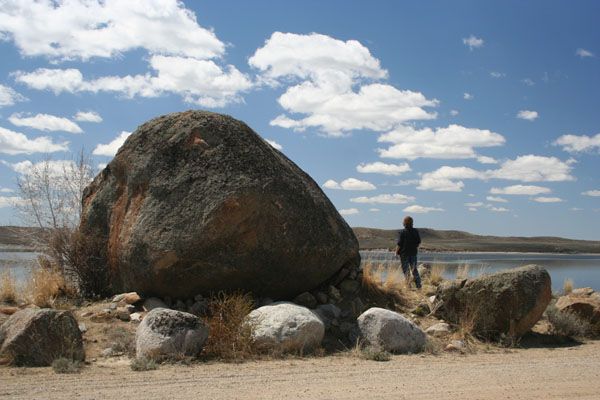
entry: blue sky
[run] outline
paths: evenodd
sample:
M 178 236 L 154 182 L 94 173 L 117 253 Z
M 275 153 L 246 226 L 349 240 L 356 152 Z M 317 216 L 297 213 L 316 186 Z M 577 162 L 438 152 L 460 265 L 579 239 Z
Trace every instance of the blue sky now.
M 19 224 L 15 209 L 15 179 L 32 164 L 50 155 L 58 163 L 82 147 L 94 153 L 95 167 L 107 163 L 128 133 L 147 120 L 166 113 L 196 108 L 226 113 L 244 121 L 310 174 L 320 185 L 352 226 L 398 228 L 404 215 L 411 214 L 419 226 L 503 235 L 547 235 L 600 240 L 600 231 L 600 25 L 600 3 L 593 1 L 489 1 L 373 1 L 318 1 L 284 2 L 260 1 L 178 2 L 171 0 L 128 2 L 1 0 L 0 13 L 0 224 Z

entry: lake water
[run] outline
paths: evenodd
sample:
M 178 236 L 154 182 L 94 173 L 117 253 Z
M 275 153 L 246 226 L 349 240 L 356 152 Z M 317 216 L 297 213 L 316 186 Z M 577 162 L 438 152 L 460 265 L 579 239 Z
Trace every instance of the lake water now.
M 529 264 L 537 264 L 546 268 L 551 275 L 553 290 L 557 292 L 562 291 L 565 279 L 571 279 L 576 287 L 591 287 L 595 290 L 600 291 L 600 255 L 529 253 L 478 253 L 474 252 L 456 253 L 419 253 L 418 262 L 422 263 L 446 265 L 445 276 L 449 279 L 453 279 L 458 268 L 468 267 L 469 276 L 473 277 L 485 273 L 493 273 L 504 269 L 513 268 Z M 363 262 L 370 262 L 399 266 L 400 260 L 394 253 L 387 251 L 360 251 Z
M 419 253 L 419 263 L 441 264 L 446 266 L 445 275 L 448 279 L 454 278 L 457 268 L 467 266 L 469 275 L 474 277 L 483 273 L 492 273 L 503 269 L 512 268 L 528 264 L 537 264 L 546 268 L 551 276 L 554 291 L 561 292 L 565 279 L 571 279 L 576 287 L 591 287 L 595 290 L 600 291 L 600 255 L 578 255 L 535 253 L 441 253 Z M 25 252 L 0 252 L 0 274 L 8 269 L 18 282 L 23 282 L 27 277 L 31 268 L 36 262 L 37 253 Z M 380 263 L 391 266 L 399 266 L 399 260 L 394 253 L 386 251 L 361 251 L 363 262 L 369 262 Z

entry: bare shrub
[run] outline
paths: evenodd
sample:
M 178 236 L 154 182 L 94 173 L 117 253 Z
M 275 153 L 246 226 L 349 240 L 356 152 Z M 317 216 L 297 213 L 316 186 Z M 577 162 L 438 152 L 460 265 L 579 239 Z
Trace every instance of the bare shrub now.
M 249 294 L 237 293 L 229 294 L 222 292 L 210 299 L 208 310 L 208 315 L 205 320 L 209 327 L 209 335 L 204 348 L 204 355 L 208 357 L 228 361 L 236 361 L 241 360 L 255 356 L 258 353 L 253 344 L 251 326 L 245 323 L 246 316 L 251 312 L 254 307 L 253 299 Z
M 81 363 L 78 361 L 66 358 L 58 358 L 52 362 L 52 367 L 55 373 L 60 374 L 66 374 L 79 373 L 81 369 Z
M 567 295 L 569 294 L 573 291 L 574 287 L 574 283 L 572 279 L 568 278 L 569 279 L 565 279 L 563 286 L 563 295 Z
M 153 360 L 148 358 L 142 357 L 140 358 L 136 358 L 131 361 L 130 366 L 131 370 L 138 372 L 143 371 L 155 370 L 158 369 L 158 364 Z
M 591 327 L 590 323 L 582 319 L 574 313 L 567 311 L 561 311 L 552 303 L 546 310 L 546 315 L 552 327 L 551 332 L 555 334 L 570 337 L 585 337 L 591 333 Z
M 5 270 L 0 277 L 0 301 L 8 303 L 15 303 L 18 297 L 16 283 L 15 279 L 10 271 Z

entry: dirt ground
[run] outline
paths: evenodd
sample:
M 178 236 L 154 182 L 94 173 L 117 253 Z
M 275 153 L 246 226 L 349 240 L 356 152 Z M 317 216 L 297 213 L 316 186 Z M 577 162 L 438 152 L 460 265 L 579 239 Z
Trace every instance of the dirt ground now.
M 527 399 L 600 399 L 600 341 L 591 341 L 584 344 L 553 348 L 501 349 L 465 355 L 454 354 L 395 356 L 389 362 L 377 362 L 356 358 L 349 354 L 312 358 L 248 362 L 240 364 L 210 363 L 198 363 L 190 365 L 163 365 L 156 371 L 132 372 L 126 358 L 94 362 L 77 375 L 57 375 L 49 368 L 0 368 L 0 398 L 21 399 L 303 399 Z

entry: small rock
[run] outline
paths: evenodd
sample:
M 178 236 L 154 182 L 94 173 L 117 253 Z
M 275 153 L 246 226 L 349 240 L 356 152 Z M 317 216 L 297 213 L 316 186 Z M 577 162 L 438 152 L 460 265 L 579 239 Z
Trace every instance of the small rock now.
M 90 311 L 87 311 L 85 312 L 81 314 L 80 313 L 80 317 L 85 318 L 90 317 L 95 314 L 94 313 Z
M 315 296 L 317 300 L 320 304 L 324 304 L 328 303 L 328 295 L 322 292 L 317 292 Z
M 146 299 L 143 304 L 143 309 L 148 312 L 154 310 L 152 309 L 161 308 L 169 308 L 165 302 L 164 302 L 158 298 L 154 297 L 153 297 Z
M 326 304 L 324 305 L 320 305 L 316 308 L 315 312 L 320 319 L 321 319 L 324 324 L 327 330 L 332 325 L 332 321 L 340 317 L 342 311 L 338 307 L 332 304 Z
M 12 315 L 18 311 L 19 311 L 19 308 L 17 307 L 0 307 L 0 314 L 11 315 Z
M 354 280 L 346 279 L 340 283 L 340 287 L 341 293 L 345 296 L 347 296 L 355 294 L 360 288 L 360 283 Z
M 312 309 L 316 307 L 317 306 L 317 302 L 316 298 L 310 293 L 308 292 L 304 292 L 294 298 L 293 302 L 296 304 Z
M 431 304 L 434 304 L 436 300 L 436 296 L 434 295 L 433 295 L 429 297 L 428 300 Z
M 342 300 L 342 297 L 340 291 L 334 286 L 330 285 L 328 289 L 328 294 L 329 298 L 335 302 L 338 302 Z
M 199 294 L 195 296 L 194 299 L 195 302 L 199 302 L 203 301 L 203 296 L 200 294 Z
M 79 322 L 78 327 L 81 333 L 83 333 L 87 332 L 87 328 L 85 324 L 86 323 L 80 323 Z
M 453 340 L 445 347 L 445 351 L 452 352 L 462 352 L 465 348 L 466 346 L 464 341 L 460 340 Z
M 117 303 L 121 301 L 125 297 L 126 293 L 122 293 L 114 296 L 112 300 L 113 303 Z
M 130 320 L 136 322 L 140 322 L 142 319 L 142 314 L 138 312 L 137 312 L 130 314 Z
M 125 303 L 126 304 L 132 305 L 137 303 L 141 301 L 142 299 L 138 294 L 137 292 L 131 292 L 125 294 L 121 301 Z
M 571 295 L 575 297 L 584 297 L 591 296 L 594 292 L 594 290 L 593 289 L 589 287 L 584 287 L 586 288 L 577 288 L 572 290 Z
M 126 322 L 130 321 L 130 313 L 128 309 L 124 307 L 118 307 L 115 313 L 115 317 L 121 320 Z
M 446 334 L 450 333 L 451 329 L 449 324 L 442 322 L 440 322 L 426 329 L 425 332 L 430 335 L 437 337 L 446 335 Z
M 117 309 L 118 305 L 117 303 L 112 303 L 110 304 L 109 305 L 109 311 L 113 311 Z

